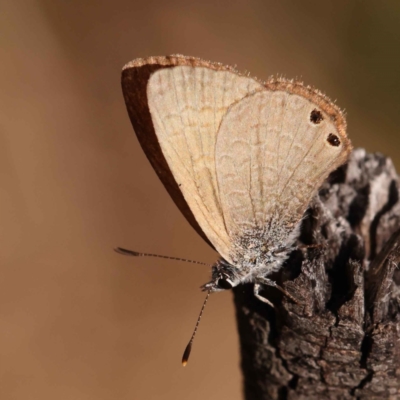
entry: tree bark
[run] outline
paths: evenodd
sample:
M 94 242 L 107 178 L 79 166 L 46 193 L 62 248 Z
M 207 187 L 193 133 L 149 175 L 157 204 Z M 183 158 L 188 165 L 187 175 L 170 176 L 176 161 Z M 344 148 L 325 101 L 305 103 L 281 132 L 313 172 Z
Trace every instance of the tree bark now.
M 298 305 L 272 287 L 265 287 L 263 295 L 274 303 L 274 309 L 256 299 L 251 284 L 235 288 L 234 295 L 241 349 L 241 364 L 244 377 L 244 391 L 246 400 L 282 399 L 400 399 L 400 273 L 397 268 L 400 258 L 400 218 L 399 181 L 391 160 L 379 154 L 367 154 L 362 148 L 354 151 L 348 163 L 333 173 L 311 203 L 303 221 L 297 249 L 292 254 L 279 273 L 272 277 L 298 300 Z

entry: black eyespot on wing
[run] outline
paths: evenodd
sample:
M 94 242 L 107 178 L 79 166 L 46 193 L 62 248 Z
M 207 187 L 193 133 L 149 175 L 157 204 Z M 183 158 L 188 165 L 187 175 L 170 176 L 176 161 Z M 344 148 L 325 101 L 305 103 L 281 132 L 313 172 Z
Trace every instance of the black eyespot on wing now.
M 315 109 L 311 111 L 310 117 L 310 121 L 315 124 L 318 124 L 324 119 L 322 114 L 319 110 Z
M 225 290 L 230 289 L 233 287 L 229 281 L 225 279 L 221 278 L 217 281 L 218 288 L 225 289 Z
M 333 146 L 338 147 L 341 143 L 338 137 L 335 135 L 331 133 L 328 136 L 327 140 L 329 144 Z

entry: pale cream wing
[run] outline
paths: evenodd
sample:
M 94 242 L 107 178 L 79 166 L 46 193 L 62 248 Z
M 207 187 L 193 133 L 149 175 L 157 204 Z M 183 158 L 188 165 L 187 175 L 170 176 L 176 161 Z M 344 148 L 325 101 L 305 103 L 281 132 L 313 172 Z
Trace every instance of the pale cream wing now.
M 248 95 L 264 89 L 261 84 L 250 78 L 241 76 L 229 71 L 218 71 L 202 67 L 178 66 L 159 70 L 150 77 L 147 89 L 148 103 L 156 134 L 165 158 L 189 206 L 201 228 L 216 249 L 226 260 L 230 261 L 230 240 L 222 213 L 220 196 L 217 182 L 215 160 L 215 149 L 217 133 L 222 119 L 228 108 L 233 104 Z
M 269 221 L 274 220 L 290 232 L 300 220 L 309 202 L 327 176 L 347 159 L 351 146 L 344 132 L 345 123 L 341 114 L 335 115 L 334 111 L 340 113 L 332 104 L 317 104 L 302 95 L 281 90 L 266 90 L 249 96 L 232 106 L 223 118 L 217 137 L 216 156 L 217 176 L 223 212 L 229 235 L 233 237 L 255 229 L 265 230 Z

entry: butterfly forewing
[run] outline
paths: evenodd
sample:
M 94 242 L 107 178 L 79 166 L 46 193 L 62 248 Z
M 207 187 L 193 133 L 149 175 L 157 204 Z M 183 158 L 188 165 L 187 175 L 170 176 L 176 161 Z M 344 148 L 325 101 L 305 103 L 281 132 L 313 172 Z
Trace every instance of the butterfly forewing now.
M 202 229 L 220 254 L 229 261 L 230 257 L 230 239 L 226 229 L 216 176 L 215 151 L 218 130 L 223 117 L 230 106 L 250 94 L 263 89 L 262 85 L 252 79 L 240 76 L 228 71 L 216 71 L 201 67 L 180 66 L 161 70 L 154 73 L 149 80 L 147 91 L 149 106 L 156 134 L 165 158 L 188 204 Z

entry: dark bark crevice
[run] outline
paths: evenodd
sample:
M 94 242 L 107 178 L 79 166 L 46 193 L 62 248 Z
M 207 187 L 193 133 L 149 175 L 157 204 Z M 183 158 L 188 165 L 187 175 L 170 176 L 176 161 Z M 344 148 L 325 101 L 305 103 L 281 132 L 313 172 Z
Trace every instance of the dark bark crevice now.
M 400 274 L 397 269 L 400 258 L 400 213 L 398 177 L 390 160 L 379 154 L 368 154 L 362 149 L 355 151 L 347 165 L 334 172 L 311 203 L 303 221 L 297 249 L 291 255 L 279 273 L 274 278 L 302 304 L 296 304 L 274 289 L 266 287 L 263 294 L 275 304 L 275 310 L 254 298 L 252 284 L 235 287 L 234 294 L 241 348 L 241 360 L 244 377 L 245 399 L 400 399 Z

